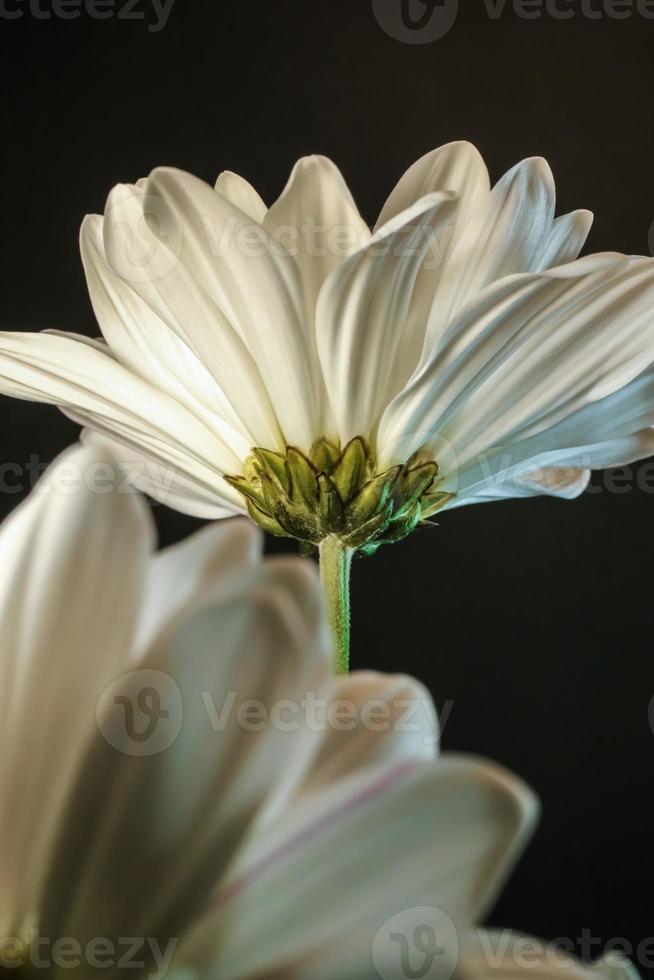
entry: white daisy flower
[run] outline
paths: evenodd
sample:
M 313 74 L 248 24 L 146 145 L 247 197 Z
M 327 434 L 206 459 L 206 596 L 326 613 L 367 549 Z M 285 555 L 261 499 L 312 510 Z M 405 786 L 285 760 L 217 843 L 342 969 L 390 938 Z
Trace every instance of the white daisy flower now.
M 61 334 L 0 333 L 0 392 L 56 404 L 80 423 L 118 445 L 138 487 L 182 511 L 209 518 L 244 512 L 273 534 L 291 536 L 322 552 L 342 661 L 347 657 L 345 581 L 351 554 L 399 539 L 440 510 L 475 502 L 544 493 L 573 498 L 584 490 L 591 470 L 642 458 L 654 451 L 654 260 L 608 253 L 577 259 L 592 221 L 586 210 L 555 217 L 554 181 L 545 160 L 526 159 L 492 187 L 480 153 L 466 142 L 435 149 L 411 167 L 391 193 L 371 234 L 336 166 L 322 156 L 299 160 L 281 197 L 268 209 L 252 186 L 236 174 L 222 173 L 215 189 L 186 173 L 162 167 L 134 186 L 119 186 L 110 193 L 104 216 L 87 217 L 81 233 L 82 255 L 102 341 Z
M 499 958 L 495 940 L 474 931 L 473 924 L 487 909 L 527 837 L 537 811 L 533 796 L 521 782 L 489 762 L 437 754 L 437 723 L 429 695 L 412 679 L 368 674 L 331 679 L 317 577 L 302 559 L 261 560 L 259 534 L 244 520 L 214 524 L 178 547 L 154 555 L 151 518 L 141 497 L 115 489 L 116 463 L 95 448 L 67 452 L 0 530 L 0 699 L 0 976 L 47 978 L 153 976 L 214 980 L 380 978 L 402 953 L 390 932 L 399 918 L 406 930 L 425 913 L 446 929 L 447 963 L 486 980 L 484 962 Z M 515 940 L 501 944 L 499 960 L 505 970 Z M 578 967 L 560 973 L 562 980 L 584 980 Z M 308 699 L 322 708 L 308 714 Z

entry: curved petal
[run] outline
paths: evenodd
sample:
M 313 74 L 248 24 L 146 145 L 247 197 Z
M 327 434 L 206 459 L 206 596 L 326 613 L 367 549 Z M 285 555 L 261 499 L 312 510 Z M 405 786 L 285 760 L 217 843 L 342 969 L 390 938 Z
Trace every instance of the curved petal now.
M 241 496 L 220 474 L 197 466 L 193 460 L 172 456 L 166 447 L 154 446 L 143 448 L 130 439 L 129 435 L 115 435 L 96 417 L 65 410 L 67 416 L 82 426 L 91 425 L 95 428 L 83 428 L 79 438 L 85 443 L 91 441 L 104 442 L 115 456 L 127 481 L 159 503 L 194 517 L 215 520 L 245 514 L 246 510 Z
M 243 212 L 256 223 L 262 224 L 268 210 L 263 200 L 251 184 L 239 175 L 230 171 L 223 171 L 219 176 L 215 185 L 215 190 Z
M 0 917 L 5 935 L 19 935 L 38 908 L 43 878 L 50 858 L 57 822 L 84 752 L 95 730 L 95 706 L 102 689 L 127 663 L 134 639 L 139 602 L 144 588 L 147 561 L 154 544 L 153 525 L 144 501 L 134 492 L 117 492 L 119 477 L 114 459 L 102 449 L 75 447 L 57 459 L 25 503 L 16 510 L 0 529 L 0 559 L 6 572 L 0 582 L 0 763 L 2 790 L 0 794 L 0 869 L 4 895 Z
M 256 226 L 236 207 L 197 178 L 173 169 L 162 168 L 154 170 L 147 183 L 145 207 L 158 209 L 162 233 L 173 241 L 176 235 L 182 240 L 177 260 L 168 274 L 154 283 L 155 288 L 161 290 L 179 321 L 189 320 L 189 301 L 201 310 L 202 318 L 193 329 L 195 343 L 205 350 L 229 324 L 243 342 L 256 365 L 286 442 L 306 447 L 320 434 L 317 430 L 318 401 L 304 324 L 302 291 L 296 263 L 263 228 Z M 242 375 L 237 381 L 242 389 L 247 379 Z M 191 289 L 190 297 L 182 288 L 186 283 Z M 113 262 L 109 245 L 106 252 Z
M 474 504 L 495 502 L 507 499 L 517 499 L 540 495 L 551 496 L 567 500 L 576 499 L 587 489 L 592 470 L 560 466 L 548 466 L 517 474 L 503 473 L 497 478 L 490 478 L 480 485 L 461 491 L 443 506 L 439 508 L 439 512 Z
M 333 162 L 324 156 L 312 155 L 300 159 L 295 165 L 283 192 L 267 213 L 263 223 L 265 228 L 296 261 L 302 285 L 306 342 L 321 410 L 319 425 L 321 434 L 333 431 L 333 423 L 329 399 L 319 361 L 315 332 L 316 310 L 320 289 L 330 273 L 345 259 L 367 243 L 370 238 L 370 230 L 361 217 L 343 176 Z
M 295 165 L 285 189 L 266 215 L 264 226 L 270 234 L 276 237 L 295 258 L 299 269 L 305 297 L 307 322 L 313 325 L 318 295 L 322 285 L 331 271 L 345 258 L 362 248 L 370 238 L 369 228 L 361 217 L 343 176 L 333 162 L 324 156 L 314 155 L 301 158 Z
M 343 262 L 326 281 L 319 298 L 316 327 L 319 353 L 328 391 L 331 397 L 337 432 L 343 444 L 358 434 L 370 438 L 384 409 L 397 390 L 398 361 L 401 357 L 404 321 L 410 306 L 417 275 L 432 244 L 443 231 L 456 207 L 456 200 L 446 193 L 423 197 L 419 203 L 390 222 L 372 238 L 368 246 Z
M 482 157 L 471 143 L 457 142 L 436 149 L 419 160 L 404 174 L 383 208 L 377 227 L 378 231 L 404 210 L 416 204 L 427 195 L 435 192 L 450 193 L 456 196 L 457 204 L 437 238 L 431 242 L 429 252 L 418 271 L 410 306 L 401 325 L 402 343 L 396 370 L 395 392 L 399 391 L 415 371 L 421 359 L 431 307 L 440 291 L 442 280 L 446 286 L 451 275 L 450 262 L 452 254 L 462 234 L 477 211 L 484 205 L 491 191 L 488 173 Z
M 389 765 L 408 759 L 435 760 L 439 736 L 436 712 L 429 692 L 412 678 L 401 675 L 387 675 L 370 672 L 355 672 L 334 682 L 325 723 L 326 729 L 303 778 L 299 778 L 298 793 L 311 793 L 369 766 Z
M 313 611 L 320 586 L 301 561 L 285 563 L 282 575 L 269 568 L 240 583 L 213 603 L 202 597 L 161 635 L 138 669 L 120 678 L 100 707 L 101 729 L 111 744 L 98 734 L 71 797 L 44 898 L 41 928 L 46 936 L 75 936 L 82 944 L 94 937 L 140 936 L 159 941 L 161 949 L 181 935 L 228 867 L 280 771 L 292 763 L 298 744 L 272 723 L 248 724 L 247 706 L 255 703 L 267 719 L 280 699 L 300 700 L 307 687 L 315 690 L 326 678 L 329 660 L 317 639 Z M 164 680 L 169 697 L 148 742 L 136 742 L 115 702 L 135 705 L 153 670 Z M 161 717 L 166 720 L 165 742 L 158 742 Z M 117 964 L 106 976 L 123 975 Z
M 216 905 L 179 954 L 182 963 L 186 953 L 204 977 L 219 974 L 227 980 L 283 969 L 289 962 L 310 962 L 319 977 L 355 976 L 363 958 L 367 963 L 374 938 L 381 925 L 392 916 L 415 905 L 435 905 L 457 926 L 472 921 L 488 906 L 525 840 L 536 813 L 532 794 L 508 774 L 484 762 L 446 756 L 438 765 L 411 760 L 357 774 L 283 814 L 277 829 L 270 828 L 267 841 L 245 855 L 237 875 L 216 898 Z
M 498 182 L 458 235 L 443 265 L 425 336 L 423 363 L 429 360 L 446 326 L 465 304 L 488 285 L 503 277 L 517 273 L 535 271 L 539 266 L 540 257 L 550 239 L 554 216 L 555 192 L 552 174 L 547 162 L 541 158 L 530 158 L 515 166 Z
M 530 976 L 537 980 L 638 980 L 638 972 L 627 959 L 613 952 L 591 964 L 584 963 L 559 944 L 524 935 L 508 930 L 480 930 L 469 933 L 462 944 L 457 973 L 463 980 L 527 980 Z
M 556 483 L 562 482 L 563 490 L 569 481 L 572 495 L 577 470 L 579 492 L 586 488 L 588 470 L 619 466 L 654 455 L 654 369 L 650 366 L 643 374 L 619 390 L 574 412 L 557 423 L 528 438 L 521 438 L 519 431 L 513 441 L 486 450 L 455 475 L 457 497 L 447 506 L 460 506 L 464 504 L 540 492 L 552 493 L 552 467 Z M 549 485 L 539 489 L 544 480 Z
M 438 721 L 432 700 L 427 690 L 413 679 L 402 675 L 387 675 L 361 671 L 335 680 L 324 702 L 307 702 L 304 720 L 307 728 L 317 735 L 313 749 L 277 788 L 260 817 L 259 833 L 266 835 L 271 822 L 276 822 L 288 807 L 296 807 L 302 798 L 323 790 L 331 784 L 336 785 L 346 777 L 369 768 L 381 767 L 409 760 L 435 760 L 438 749 Z
M 227 443 L 236 457 L 244 459 L 252 448 L 252 439 L 215 378 L 189 348 L 109 265 L 104 249 L 102 216 L 86 216 L 80 232 L 80 248 L 92 305 L 104 337 L 116 358 L 130 370 L 183 405 Z
M 140 608 L 138 629 L 134 646 L 135 657 L 140 657 L 174 616 L 178 616 L 190 601 L 216 592 L 217 588 L 228 585 L 234 577 L 252 573 L 262 554 L 262 535 L 251 522 L 240 519 L 212 523 L 178 544 L 158 552 L 149 564 L 144 596 Z
M 381 211 L 375 230 L 379 230 L 383 225 L 416 203 L 424 196 L 436 192 L 452 192 L 463 201 L 462 213 L 465 221 L 483 203 L 490 190 L 490 181 L 484 161 L 477 149 L 469 142 L 459 141 L 444 145 L 424 155 L 407 170 L 393 190 Z
M 260 368 L 240 331 L 240 324 L 215 294 L 219 266 L 228 270 L 235 264 L 256 276 L 255 262 L 242 249 L 239 234 L 252 228 L 250 220 L 224 197 L 199 180 L 189 177 L 192 193 L 200 188 L 199 200 L 193 206 L 185 200 L 180 215 L 158 188 L 152 188 L 152 180 L 142 180 L 133 186 L 117 185 L 108 196 L 103 223 L 104 250 L 111 268 L 193 353 L 212 375 L 255 444 L 279 448 L 283 446 L 278 423 Z M 252 296 L 251 288 L 245 284 L 244 295 Z M 275 272 L 269 269 L 268 282 Z M 260 256 L 264 245 L 254 254 Z
M 532 271 L 542 271 L 560 265 L 564 265 L 577 259 L 585 243 L 593 222 L 593 213 L 587 210 L 578 210 L 558 217 L 554 220 L 550 234 L 546 240 Z
M 156 389 L 126 369 L 112 357 L 89 345 L 49 334 L 0 333 L 0 391 L 24 398 L 58 405 L 77 421 L 152 454 L 171 471 L 177 468 L 203 483 L 228 504 L 234 503 L 234 493 L 219 478 L 220 473 L 240 472 L 241 461 L 205 427 L 200 420 L 172 398 Z
M 462 471 L 473 459 L 493 447 L 541 433 L 588 404 L 597 401 L 628 384 L 654 359 L 654 324 L 650 309 L 654 295 L 654 260 L 607 256 L 591 256 L 543 274 L 509 277 L 488 290 L 448 329 L 435 356 L 404 392 L 390 405 L 380 425 L 381 462 L 409 456 L 424 444 L 438 453 L 443 475 Z

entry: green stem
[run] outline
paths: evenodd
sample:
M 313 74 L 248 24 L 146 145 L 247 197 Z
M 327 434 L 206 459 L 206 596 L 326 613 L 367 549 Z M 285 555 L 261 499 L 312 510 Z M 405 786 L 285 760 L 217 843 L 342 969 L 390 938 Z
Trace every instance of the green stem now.
M 337 674 L 347 674 L 349 669 L 350 610 L 349 581 L 353 550 L 343 545 L 339 538 L 334 535 L 328 535 L 319 545 L 321 579 L 326 599 L 330 625 L 335 645 L 335 669 Z

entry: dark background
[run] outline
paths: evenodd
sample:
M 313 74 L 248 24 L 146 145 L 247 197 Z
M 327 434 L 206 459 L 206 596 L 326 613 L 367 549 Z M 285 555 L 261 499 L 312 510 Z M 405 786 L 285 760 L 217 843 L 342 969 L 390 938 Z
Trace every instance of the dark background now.
M 560 211 L 585 206 L 597 214 L 588 248 L 645 253 L 654 212 L 654 22 L 641 16 L 522 20 L 508 5 L 501 19 L 490 19 L 482 3 L 468 1 L 448 35 L 425 45 L 401 43 L 380 29 L 368 0 L 277 0 L 270 2 L 178 0 L 165 29 L 153 34 L 141 20 L 0 19 L 2 168 L 1 329 L 58 328 L 96 334 L 77 251 L 77 229 L 85 212 L 100 211 L 113 183 L 134 180 L 159 164 L 176 165 L 211 181 L 225 167 L 247 175 L 269 202 L 280 192 L 295 158 L 307 152 L 323 152 L 335 158 L 371 223 L 394 181 L 415 158 L 442 142 L 464 137 L 478 144 L 495 179 L 520 158 L 538 153 L 548 158 L 557 178 Z M 654 810 L 654 737 L 648 723 L 648 705 L 654 693 L 652 650 L 654 505 L 654 468 L 649 471 L 649 493 L 627 474 L 618 493 L 598 474 L 593 491 L 572 504 L 542 498 L 462 509 L 443 516 L 439 526 L 355 564 L 353 585 L 355 666 L 407 671 L 426 682 L 440 704 L 454 702 L 443 736 L 445 748 L 488 754 L 523 775 L 544 800 L 542 826 L 494 914 L 493 921 L 543 935 L 575 939 L 587 928 L 604 943 L 623 936 L 635 944 L 654 934 L 651 887 Z M 53 409 L 2 398 L 2 461 L 49 460 L 75 438 L 77 429 Z M 157 506 L 162 543 L 178 540 L 200 523 Z M 0 507 L 7 514 L 21 497 L 4 491 Z

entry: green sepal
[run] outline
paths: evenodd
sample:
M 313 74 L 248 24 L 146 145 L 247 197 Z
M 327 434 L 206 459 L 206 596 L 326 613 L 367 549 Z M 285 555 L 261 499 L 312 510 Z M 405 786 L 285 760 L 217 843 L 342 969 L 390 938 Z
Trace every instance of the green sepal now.
M 289 481 L 289 495 L 291 500 L 298 504 L 302 503 L 311 510 L 315 510 L 318 496 L 317 473 L 313 466 L 302 453 L 293 447 L 289 447 L 287 454 L 287 470 Z
M 402 539 L 413 532 L 422 519 L 422 508 L 419 499 L 399 518 L 395 517 L 383 534 L 384 543 L 391 543 Z
M 395 492 L 399 505 L 399 514 L 403 515 L 412 509 L 415 503 L 419 501 L 432 484 L 438 473 L 438 466 L 433 462 L 426 462 L 420 464 L 412 469 L 403 471 L 396 485 Z
M 347 509 L 348 526 L 354 528 L 364 524 L 385 508 L 392 495 L 393 489 L 402 468 L 401 466 L 396 466 L 370 480 L 350 503 Z
M 261 476 L 267 474 L 275 479 L 281 489 L 288 493 L 290 489 L 285 457 L 278 453 L 267 449 L 255 448 L 252 454 L 261 467 Z
M 356 436 L 341 450 L 327 438 L 317 439 L 308 455 L 295 447 L 287 446 L 284 454 L 256 447 L 244 462 L 242 475 L 226 477 L 227 482 L 243 495 L 251 518 L 271 534 L 299 539 L 303 554 L 315 554 L 315 548 L 330 536 L 340 539 L 343 546 L 363 554 L 373 554 L 381 544 L 400 540 L 448 503 L 455 495 L 437 490 L 438 466 L 426 451 L 420 450 L 404 465 L 397 465 L 375 476 L 375 461 L 365 440 Z
M 426 463 L 436 466 L 437 474 L 439 469 L 438 464 L 429 451 L 422 449 L 414 453 L 405 464 L 405 469 L 408 470 L 414 469 Z
M 261 479 L 267 513 L 272 516 L 288 536 L 298 539 L 318 543 L 322 536 L 318 528 L 315 510 L 308 509 L 303 502 L 297 502 L 291 499 L 284 490 L 280 488 L 275 478 L 266 473 L 262 473 Z
M 255 483 L 249 480 L 245 477 L 240 477 L 224 476 L 225 481 L 250 500 L 254 502 L 259 509 L 266 509 L 266 502 L 260 481 Z
M 265 503 L 265 508 L 269 513 L 274 514 L 276 506 L 280 499 L 280 497 L 284 497 L 290 503 L 288 496 L 285 491 L 279 485 L 278 481 L 267 472 L 262 472 L 261 477 L 261 486 Z
M 309 512 L 303 507 L 295 505 L 287 498 L 280 497 L 274 505 L 273 513 L 276 520 L 289 535 L 299 540 L 306 541 L 317 545 L 322 538 L 323 534 L 313 513 Z
M 426 495 L 421 501 L 422 507 L 422 518 L 424 519 L 438 512 L 451 500 L 455 498 L 456 494 L 452 492 L 436 492 L 436 493 Z
M 331 474 L 338 460 L 340 453 L 339 447 L 325 437 L 321 437 L 313 443 L 309 453 L 310 460 L 315 466 L 317 471 Z
M 367 557 L 373 556 L 385 542 L 382 540 L 375 540 L 359 547 L 355 554 Z
M 390 499 L 385 507 L 378 513 L 366 522 L 360 525 L 348 534 L 344 535 L 343 542 L 346 546 L 354 549 L 358 549 L 373 537 L 384 532 L 392 519 L 393 511 L 393 503 Z
M 275 536 L 288 537 L 287 533 L 275 519 L 265 511 L 260 509 L 252 500 L 248 499 L 246 503 L 250 517 L 265 531 Z
M 348 503 L 360 490 L 370 478 L 369 455 L 366 445 L 361 437 L 355 437 L 347 445 L 343 451 L 335 467 L 331 477 L 344 504 Z
M 319 520 L 326 534 L 338 532 L 343 528 L 345 521 L 345 511 L 339 493 L 329 476 L 324 472 L 317 475 L 318 489 L 318 508 Z

